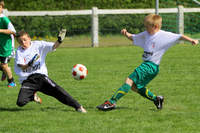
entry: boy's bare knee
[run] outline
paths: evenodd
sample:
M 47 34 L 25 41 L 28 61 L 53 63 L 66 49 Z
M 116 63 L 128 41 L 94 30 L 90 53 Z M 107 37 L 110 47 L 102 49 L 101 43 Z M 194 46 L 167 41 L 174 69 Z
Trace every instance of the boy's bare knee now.
M 8 64 L 6 63 L 2 63 L 1 66 L 2 69 L 4 70 L 8 69 Z
M 134 82 L 133 81 L 132 79 L 128 78 L 127 77 L 125 83 L 131 86 L 132 86 Z

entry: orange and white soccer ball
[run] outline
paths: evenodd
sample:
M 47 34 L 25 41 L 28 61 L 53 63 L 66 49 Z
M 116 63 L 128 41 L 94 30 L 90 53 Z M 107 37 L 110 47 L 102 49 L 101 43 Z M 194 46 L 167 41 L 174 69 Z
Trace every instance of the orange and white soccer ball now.
M 73 78 L 77 80 L 81 80 L 85 78 L 86 78 L 87 74 L 88 74 L 88 70 L 87 70 L 86 66 L 85 66 L 82 64 L 77 64 L 73 66 L 72 70 L 72 74 Z

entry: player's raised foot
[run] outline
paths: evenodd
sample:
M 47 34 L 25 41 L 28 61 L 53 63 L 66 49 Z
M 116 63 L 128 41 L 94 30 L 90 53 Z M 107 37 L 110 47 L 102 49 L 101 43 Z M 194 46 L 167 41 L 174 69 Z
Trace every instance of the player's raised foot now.
M 87 113 L 86 109 L 83 108 L 83 106 L 81 106 L 75 111 L 83 113 Z
M 1 81 L 4 81 L 6 79 L 6 75 L 3 71 L 1 78 Z
M 36 94 L 38 93 L 34 93 L 34 101 L 39 104 L 42 104 L 42 99 Z
M 156 101 L 154 101 L 154 103 L 157 108 L 158 109 L 162 109 L 163 104 L 164 100 L 164 97 L 162 96 L 157 96 Z
M 10 82 L 12 83 L 8 83 L 8 87 L 11 88 L 16 86 L 15 82 Z
M 111 102 L 107 100 L 108 101 L 106 101 L 102 104 L 96 107 L 97 108 L 100 110 L 104 111 L 108 111 L 116 108 L 116 104 L 109 103 Z

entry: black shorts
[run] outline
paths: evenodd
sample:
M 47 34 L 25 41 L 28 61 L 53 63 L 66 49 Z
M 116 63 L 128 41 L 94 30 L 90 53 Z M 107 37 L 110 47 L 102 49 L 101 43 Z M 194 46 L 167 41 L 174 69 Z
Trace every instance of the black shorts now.
M 55 98 L 64 104 L 74 107 L 76 109 L 78 109 L 81 105 L 67 93 L 68 92 L 61 87 L 55 83 L 55 82 L 45 75 L 37 73 L 35 74 L 31 74 L 27 79 L 22 82 L 22 85 L 18 96 L 17 105 L 19 106 L 23 106 L 29 102 L 34 100 L 34 93 L 38 91 L 39 91 L 47 95 L 51 96 Z
M 6 63 L 10 62 L 10 57 L 1 57 L 0 55 L 0 62 L 4 64 L 8 64 Z

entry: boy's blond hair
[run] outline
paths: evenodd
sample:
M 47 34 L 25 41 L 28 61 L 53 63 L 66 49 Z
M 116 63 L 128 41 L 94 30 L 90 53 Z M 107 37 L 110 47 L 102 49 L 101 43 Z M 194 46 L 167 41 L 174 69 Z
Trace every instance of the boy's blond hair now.
M 0 0 L 0 4 L 4 9 L 5 4 L 3 0 Z
M 158 28 L 161 28 L 162 24 L 162 17 L 158 15 L 154 14 L 150 14 L 146 16 L 144 20 L 144 24 L 146 28 L 151 27 L 158 26 Z

